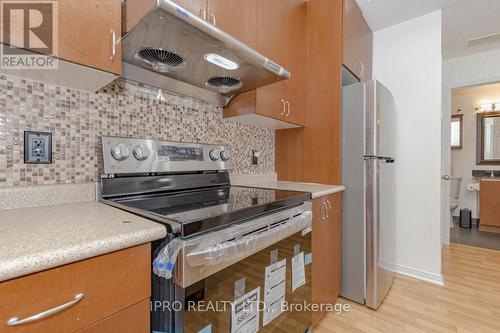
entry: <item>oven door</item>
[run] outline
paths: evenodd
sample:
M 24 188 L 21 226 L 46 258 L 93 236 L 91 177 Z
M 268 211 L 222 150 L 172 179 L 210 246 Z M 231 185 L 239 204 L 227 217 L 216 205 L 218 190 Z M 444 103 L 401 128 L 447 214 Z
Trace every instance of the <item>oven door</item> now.
M 175 279 L 166 279 L 153 275 L 153 297 L 152 322 L 153 332 L 257 332 L 305 332 L 310 324 L 310 316 L 304 304 L 310 304 L 311 292 L 311 227 L 312 215 L 310 202 L 296 207 L 262 217 L 194 238 L 183 240 L 176 264 Z M 251 292 L 258 300 L 259 310 L 253 314 L 257 316 L 250 324 L 241 326 L 241 319 L 236 318 L 233 305 Z M 167 304 L 165 308 L 158 307 L 157 304 Z M 183 305 L 181 310 L 177 309 L 179 304 Z M 165 242 L 157 247 L 164 248 Z
M 184 310 L 181 317 L 183 332 L 217 332 L 221 333 L 255 331 L 252 327 L 258 327 L 258 332 L 291 332 L 304 333 L 310 328 L 310 313 L 304 305 L 311 303 L 311 229 L 308 227 L 229 266 L 179 291 L 179 300 L 184 300 Z M 232 305 L 237 304 L 239 299 L 244 299 L 245 295 L 251 295 L 258 292 L 259 307 L 251 314 L 258 316 L 250 323 L 236 324 L 239 319 Z
M 311 226 L 312 217 L 311 204 L 306 202 L 305 204 L 276 213 L 267 215 L 211 233 L 184 241 L 176 263 L 175 276 L 175 284 L 185 288 L 249 256 L 262 250 L 275 243 Z

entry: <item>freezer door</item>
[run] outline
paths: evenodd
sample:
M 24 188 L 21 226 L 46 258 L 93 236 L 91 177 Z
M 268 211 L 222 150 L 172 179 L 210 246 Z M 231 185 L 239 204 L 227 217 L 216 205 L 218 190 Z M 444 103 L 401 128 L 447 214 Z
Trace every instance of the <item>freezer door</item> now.
M 377 309 L 385 298 L 391 287 L 394 277 L 391 267 L 395 259 L 395 247 L 396 243 L 395 226 L 395 194 L 394 163 L 383 159 L 371 158 L 365 160 L 366 176 L 366 272 L 366 305 L 371 308 Z
M 371 156 L 394 157 L 395 153 L 396 127 L 396 108 L 393 95 L 384 85 L 377 81 L 370 81 L 366 83 L 366 93 L 366 132 L 365 155 Z

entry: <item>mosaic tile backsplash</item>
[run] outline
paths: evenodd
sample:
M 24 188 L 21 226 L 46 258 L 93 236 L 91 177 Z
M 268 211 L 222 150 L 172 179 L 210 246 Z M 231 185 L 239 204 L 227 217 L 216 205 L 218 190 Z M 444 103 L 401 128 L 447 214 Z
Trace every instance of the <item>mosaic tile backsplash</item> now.
M 222 110 L 218 107 L 192 98 L 174 95 L 164 92 L 159 97 L 158 90 L 122 80 L 115 81 L 97 92 L 93 93 L 40 83 L 0 74 L 0 186 L 96 182 L 101 172 L 102 158 L 100 137 L 104 135 L 158 139 L 175 141 L 223 144 L 230 146 L 234 165 L 233 174 L 247 174 L 268 173 L 274 171 L 274 131 L 225 121 L 222 118 Z M 23 164 L 24 130 L 44 131 L 53 133 L 53 163 L 46 165 Z M 262 157 L 258 166 L 251 165 L 251 156 L 252 149 L 262 150 Z

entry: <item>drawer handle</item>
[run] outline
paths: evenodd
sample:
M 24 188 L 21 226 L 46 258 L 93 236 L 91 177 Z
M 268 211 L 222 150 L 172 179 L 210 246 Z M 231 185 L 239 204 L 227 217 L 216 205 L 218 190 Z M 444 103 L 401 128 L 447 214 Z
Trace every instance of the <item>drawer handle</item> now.
M 69 302 L 53 308 L 45 311 L 24 319 L 20 319 L 16 317 L 10 318 L 7 322 L 7 326 L 16 326 L 34 322 L 55 314 L 64 310 L 76 304 L 81 301 L 84 297 L 84 293 L 80 293 L 75 296 L 73 300 Z

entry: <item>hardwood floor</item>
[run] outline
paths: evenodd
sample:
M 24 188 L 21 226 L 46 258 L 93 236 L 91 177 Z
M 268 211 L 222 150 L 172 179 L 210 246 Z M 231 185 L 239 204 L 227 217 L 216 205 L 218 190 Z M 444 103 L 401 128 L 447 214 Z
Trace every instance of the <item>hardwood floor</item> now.
M 348 313 L 337 315 L 329 312 L 313 332 L 317 333 L 346 332 L 374 332 L 381 333 L 402 332 L 437 333 L 446 332 L 465 333 L 500 332 L 500 252 L 476 248 L 458 244 L 452 244 L 443 249 L 443 271 L 445 282 L 444 287 L 398 275 L 388 296 L 378 311 L 374 311 L 357 304 L 339 298 L 339 302 L 351 304 L 352 310 Z

